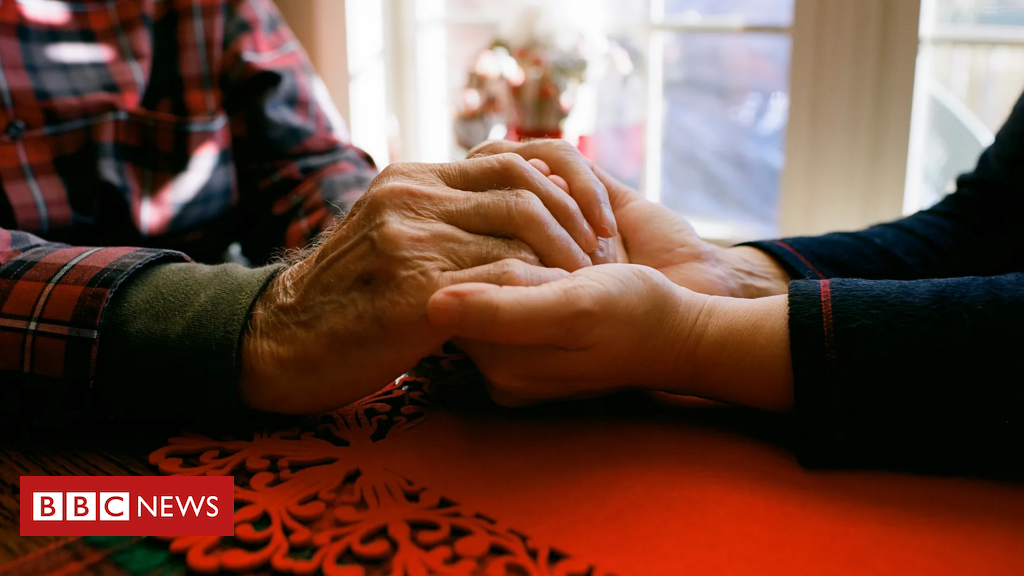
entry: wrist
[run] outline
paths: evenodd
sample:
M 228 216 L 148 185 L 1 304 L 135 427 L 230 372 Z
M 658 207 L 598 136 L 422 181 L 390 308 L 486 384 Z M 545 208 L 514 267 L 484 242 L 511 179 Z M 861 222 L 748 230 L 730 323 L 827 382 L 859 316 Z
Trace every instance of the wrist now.
M 789 410 L 793 407 L 792 372 L 789 344 L 787 295 L 752 299 L 710 297 L 706 303 L 694 331 L 698 338 L 690 362 L 692 369 L 685 393 L 720 401 L 763 409 L 781 411 Z
M 290 279 L 293 268 L 282 270 L 270 283 L 254 305 L 242 343 L 241 369 L 239 376 L 239 395 L 244 405 L 257 411 L 276 412 L 287 411 L 287 398 L 280 397 L 280 387 L 276 385 L 285 376 L 281 367 L 287 365 L 288 348 L 282 342 L 280 337 L 286 323 L 281 321 L 282 312 L 293 302 Z
M 662 344 L 663 349 L 656 349 L 655 355 L 644 362 L 647 368 L 654 368 L 653 373 L 647 380 L 649 389 L 690 395 L 689 385 L 694 379 L 696 371 L 695 361 L 701 354 L 701 344 L 710 323 L 708 316 L 714 313 L 713 301 L 714 297 L 673 284 L 671 294 L 666 304 L 666 308 L 657 316 L 669 320 L 662 325 L 667 328 L 654 340 Z
M 773 258 L 759 249 L 749 246 L 738 246 L 730 248 L 722 249 L 720 253 L 721 260 L 730 273 L 730 296 L 737 298 L 760 298 L 785 294 L 788 292 L 788 285 L 791 279 L 786 270 Z

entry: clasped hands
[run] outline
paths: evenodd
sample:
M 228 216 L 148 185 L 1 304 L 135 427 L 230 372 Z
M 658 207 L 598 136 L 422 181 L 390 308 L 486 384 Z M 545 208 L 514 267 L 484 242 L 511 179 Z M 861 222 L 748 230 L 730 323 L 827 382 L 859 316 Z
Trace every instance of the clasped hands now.
M 789 377 L 785 296 L 754 298 L 785 294 L 788 277 L 770 258 L 753 248 L 721 248 L 700 240 L 691 226 L 672 212 L 646 200 L 587 161 L 568 142 L 551 140 L 522 143 L 488 142 L 474 150 L 467 161 L 442 164 L 396 164 L 384 169 L 349 213 L 313 249 L 280 272 L 257 302 L 243 344 L 239 394 L 253 409 L 285 413 L 313 413 L 336 408 L 374 392 L 451 339 L 477 363 L 496 402 L 511 406 L 605 394 L 627 388 L 656 389 L 778 409 L 787 409 L 793 400 L 782 384 L 769 382 L 753 392 L 740 382 L 745 374 L 772 371 L 781 379 Z

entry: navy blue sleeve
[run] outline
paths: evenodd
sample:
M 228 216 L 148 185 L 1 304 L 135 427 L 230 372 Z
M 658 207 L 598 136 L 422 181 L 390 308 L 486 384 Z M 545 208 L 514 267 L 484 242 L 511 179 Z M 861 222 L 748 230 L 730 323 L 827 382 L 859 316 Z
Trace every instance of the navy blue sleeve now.
M 789 322 L 798 426 L 798 456 L 805 465 L 816 467 L 879 467 L 990 474 L 1015 477 L 1024 475 L 1024 341 L 1020 329 L 1024 321 L 1024 96 L 990 148 L 983 153 L 974 171 L 959 178 L 957 191 L 932 208 L 894 222 L 857 232 L 752 243 L 777 259 L 797 279 L 789 287 Z
M 815 237 L 799 237 L 750 244 L 772 255 L 796 278 L 849 278 L 906 280 L 997 275 L 1024 270 L 1024 243 L 1021 228 L 1024 223 L 1024 97 L 1021 97 L 990 148 L 982 154 L 974 171 L 959 178 L 956 191 L 934 207 L 894 222 L 878 225 L 859 232 L 836 233 Z
M 1024 273 L 999 276 L 911 281 L 877 281 L 845 279 L 793 281 L 790 287 L 790 333 L 798 427 L 797 454 L 803 464 L 812 467 L 877 467 L 1019 476 L 1024 468 L 1024 357 L 1020 327 L 1024 324 Z

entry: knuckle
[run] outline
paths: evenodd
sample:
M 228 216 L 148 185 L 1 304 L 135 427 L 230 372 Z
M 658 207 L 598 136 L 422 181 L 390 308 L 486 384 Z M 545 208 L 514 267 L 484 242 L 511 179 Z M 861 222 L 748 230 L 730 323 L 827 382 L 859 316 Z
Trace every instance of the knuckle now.
M 536 266 L 540 265 L 540 259 L 536 253 L 527 245 L 520 241 L 515 241 L 514 249 L 515 249 L 517 261 L 519 261 L 528 266 Z
M 527 171 L 532 169 L 527 160 L 520 155 L 512 152 L 504 152 L 495 156 L 496 160 L 507 170 L 513 171 L 519 173 L 526 173 Z
M 572 157 L 581 155 L 578 149 L 568 141 L 563 139 L 548 139 L 536 142 L 540 150 L 545 150 L 560 156 L 568 156 Z
M 385 167 L 378 175 L 378 179 L 384 182 L 389 181 L 396 177 L 400 176 L 404 173 L 405 167 L 403 163 L 392 163 Z
M 497 280 L 503 284 L 518 284 L 528 275 L 527 264 L 517 259 L 512 258 L 508 258 L 495 263 Z
M 363 208 L 367 213 L 378 217 L 395 208 L 402 195 L 401 185 L 390 183 L 374 190 L 368 194 Z
M 513 209 L 517 212 L 523 215 L 542 215 L 547 210 L 540 198 L 530 191 L 518 189 L 510 193 Z
M 436 192 L 428 186 L 407 182 L 393 181 L 376 190 L 370 204 L 380 210 L 387 207 L 403 206 L 409 203 L 422 203 L 432 201 Z
M 419 183 L 435 181 L 433 177 L 438 171 L 438 167 L 443 167 L 444 165 L 409 162 L 398 162 L 389 165 L 383 169 L 377 178 L 385 185 Z
M 404 185 L 397 187 L 395 194 L 398 199 L 422 202 L 432 201 L 436 195 L 435 190 L 427 186 L 419 185 Z
M 512 148 L 512 142 L 505 140 L 486 140 L 473 148 L 469 153 L 468 158 L 476 158 L 482 156 L 494 156 L 502 153 Z
M 392 168 L 395 174 L 408 174 L 417 172 L 422 170 L 425 165 L 421 163 L 409 162 L 397 162 L 389 165 L 389 168 Z
M 531 192 L 517 189 L 503 193 L 503 198 L 506 221 L 515 227 L 512 231 L 518 238 L 522 239 L 522 226 L 536 227 L 544 222 L 544 214 L 546 210 L 541 200 Z
M 372 235 L 372 239 L 375 247 L 381 252 L 388 254 L 393 254 L 401 251 L 409 246 L 415 240 L 409 228 L 399 222 L 392 220 L 385 220 L 377 226 Z
M 552 141 L 554 147 L 561 152 L 566 153 L 572 155 L 579 155 L 579 151 L 576 147 L 566 140 L 562 139 L 557 139 Z
M 470 150 L 467 157 L 472 158 L 482 156 L 489 156 L 500 152 L 503 145 L 501 141 L 493 140 L 488 140 L 476 146 Z
M 388 205 L 388 198 L 390 194 L 391 185 L 385 184 L 369 191 L 363 195 L 358 204 L 360 210 L 371 214 L 376 212 Z

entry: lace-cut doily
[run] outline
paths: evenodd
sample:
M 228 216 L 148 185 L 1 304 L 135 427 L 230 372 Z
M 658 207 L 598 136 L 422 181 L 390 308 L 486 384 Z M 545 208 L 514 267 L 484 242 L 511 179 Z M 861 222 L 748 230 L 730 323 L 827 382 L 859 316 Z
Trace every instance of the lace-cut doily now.
M 282 573 L 350 576 L 503 575 L 598 576 L 597 569 L 536 541 L 407 478 L 367 457 L 376 444 L 416 427 L 430 412 L 429 392 L 431 384 L 428 378 L 405 377 L 372 395 L 341 410 L 322 416 L 304 426 L 270 433 L 256 433 L 248 440 L 218 440 L 192 434 L 170 439 L 169 444 L 151 454 L 150 462 L 166 475 L 233 475 L 235 479 L 235 537 L 180 537 L 169 541 L 171 552 L 184 554 L 188 567 L 199 572 L 274 570 Z

